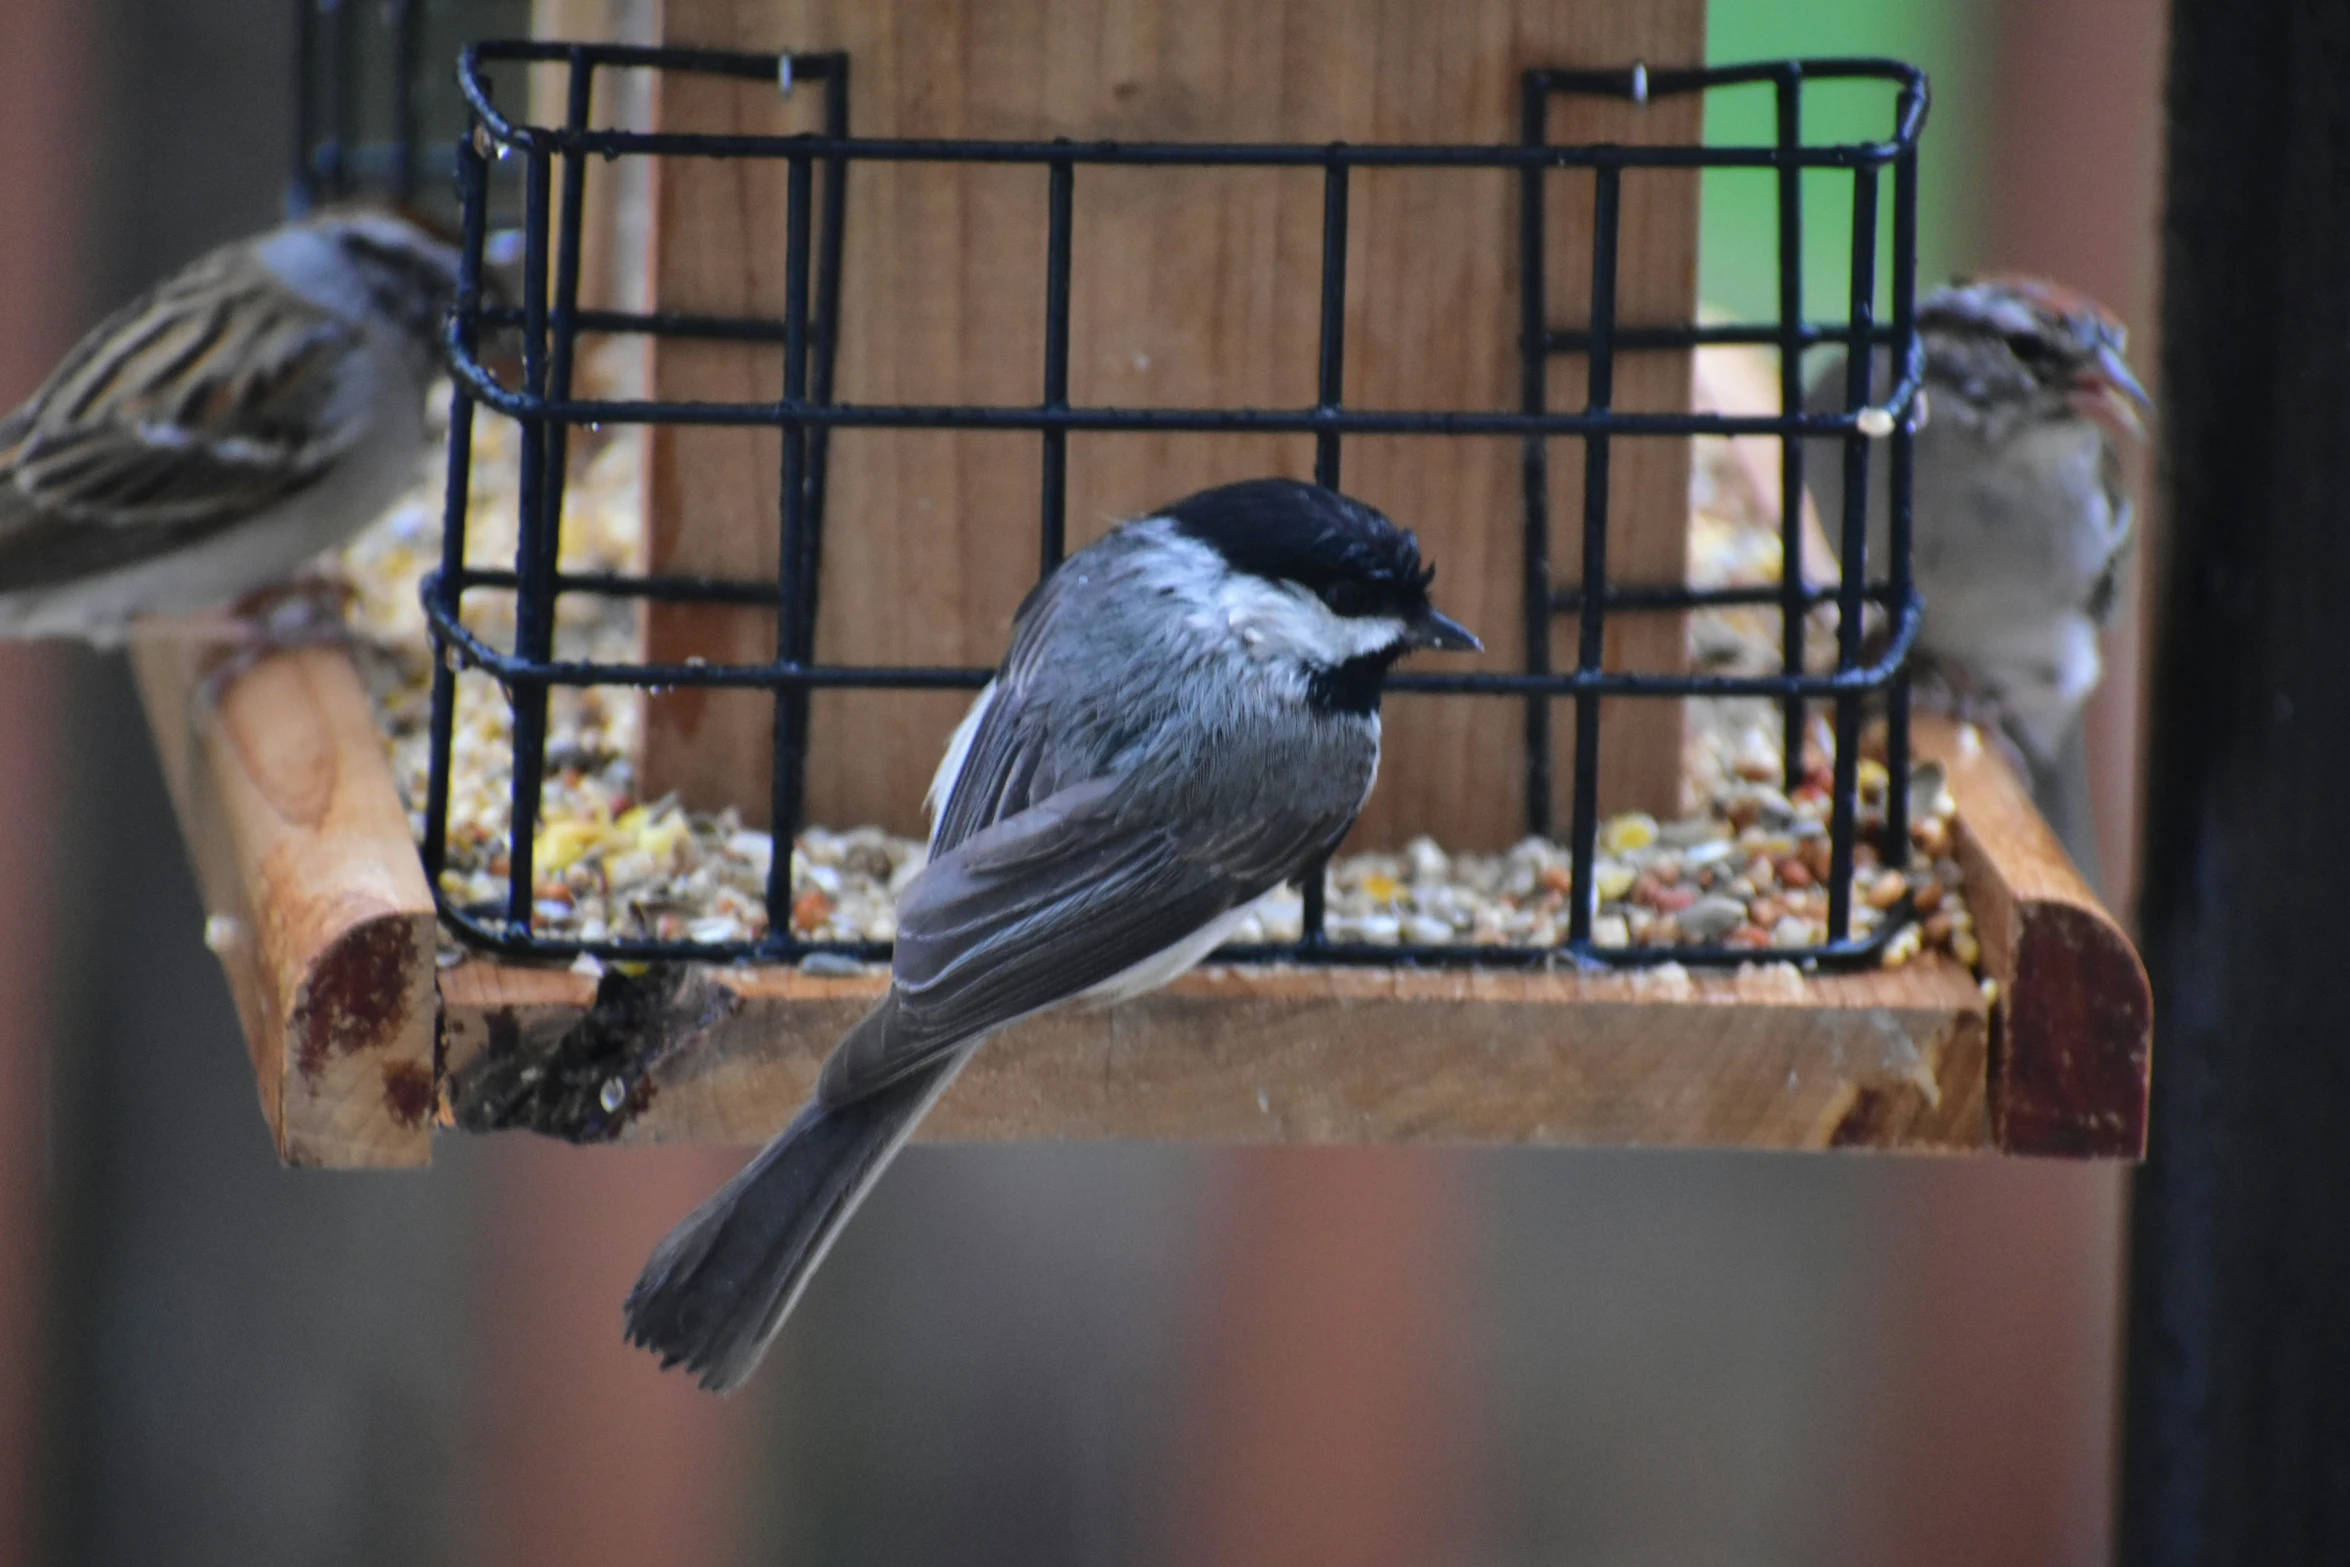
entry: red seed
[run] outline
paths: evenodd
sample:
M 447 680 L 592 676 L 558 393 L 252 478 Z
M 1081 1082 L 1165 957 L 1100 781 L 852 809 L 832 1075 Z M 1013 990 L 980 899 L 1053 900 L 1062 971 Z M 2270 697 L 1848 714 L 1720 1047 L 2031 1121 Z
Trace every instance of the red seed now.
M 819 928 L 833 911 L 834 901 L 820 889 L 811 886 L 798 894 L 793 901 L 791 912 L 792 923 L 795 929 L 805 933 Z

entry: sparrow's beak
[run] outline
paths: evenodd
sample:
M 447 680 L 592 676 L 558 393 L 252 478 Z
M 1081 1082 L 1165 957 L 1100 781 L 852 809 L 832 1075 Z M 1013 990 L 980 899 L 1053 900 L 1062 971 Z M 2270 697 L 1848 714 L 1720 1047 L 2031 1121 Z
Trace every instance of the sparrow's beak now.
M 1466 628 L 1432 608 L 1428 608 L 1406 626 L 1406 641 L 1409 646 L 1416 649 L 1459 652 L 1482 652 L 1481 641 Z
M 2119 437 L 2134 440 L 2144 438 L 2143 414 L 2151 411 L 2151 400 L 2114 345 L 2107 344 L 2100 347 L 2095 365 L 2081 373 L 2075 380 L 2069 401 L 2077 412 Z

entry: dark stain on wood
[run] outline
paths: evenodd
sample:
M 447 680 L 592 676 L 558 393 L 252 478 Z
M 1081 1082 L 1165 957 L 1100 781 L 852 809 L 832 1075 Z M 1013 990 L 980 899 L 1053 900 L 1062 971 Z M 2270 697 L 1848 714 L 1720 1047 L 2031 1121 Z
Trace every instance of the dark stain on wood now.
M 2003 1006 L 1994 1097 L 1997 1140 L 2010 1153 L 2056 1157 L 2144 1157 L 2153 1006 L 2147 976 L 2135 952 L 2115 928 L 2084 909 L 2048 902 L 2019 909 L 2016 979 Z
M 428 1070 L 411 1060 L 386 1061 L 383 1067 L 383 1100 L 387 1113 L 402 1127 L 413 1130 L 425 1124 L 432 1111 L 434 1102 L 434 1078 Z
M 550 1043 L 529 1042 L 510 1008 L 490 1013 L 485 1052 L 448 1079 L 451 1114 L 459 1128 L 474 1132 L 523 1129 L 583 1144 L 610 1141 L 650 1104 L 656 1092 L 652 1071 L 663 1058 L 695 1041 L 740 1008 L 738 995 L 695 965 L 654 965 L 639 976 L 608 969 L 589 1011 Z
M 406 1024 L 411 978 L 420 954 L 412 923 L 400 918 L 368 920 L 336 940 L 314 963 L 290 1019 L 298 1068 L 304 1076 L 316 1076 L 333 1054 L 351 1054 L 377 1048 Z
M 1896 1141 L 1894 1134 L 1908 1107 L 1899 1101 L 1910 1096 L 1898 1096 L 1893 1092 L 1879 1087 L 1859 1087 L 1851 1104 L 1837 1122 L 1828 1139 L 1830 1148 L 1863 1148 L 1887 1146 Z
M 491 1056 L 509 1056 L 519 1049 L 522 1041 L 522 1029 L 514 1008 L 509 1006 L 497 1008 L 489 1013 L 486 1020 L 486 1053 Z M 442 1065 L 445 1074 L 445 1060 Z

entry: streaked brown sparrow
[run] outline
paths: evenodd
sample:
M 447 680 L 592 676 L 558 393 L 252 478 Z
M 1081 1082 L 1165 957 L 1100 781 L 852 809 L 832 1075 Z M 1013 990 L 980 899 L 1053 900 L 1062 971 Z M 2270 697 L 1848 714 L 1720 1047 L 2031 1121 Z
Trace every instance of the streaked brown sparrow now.
M 26 403 L 0 422 L 0 636 L 70 636 L 110 645 L 135 617 L 211 609 L 276 580 L 367 524 L 412 480 L 426 440 L 425 394 L 440 362 L 441 326 L 455 295 L 458 252 L 407 219 L 380 211 L 336 210 L 212 251 L 99 323 Z
M 2113 612 L 2133 530 L 2133 503 L 2123 478 L 2119 441 L 2140 438 L 2148 397 L 2124 361 L 2125 329 L 2107 310 L 2075 291 L 2038 279 L 1996 275 L 1935 290 L 1918 303 L 1927 415 L 1914 441 L 1912 567 L 1925 606 L 1915 662 L 1919 701 L 1995 722 L 2029 762 L 2040 807 L 2093 877 L 2078 716 L 2102 672 L 2097 633 Z M 1841 533 L 1843 474 L 1841 443 L 1808 443 L 1805 475 L 1830 539 Z M 1873 463 L 1867 549 L 1872 578 L 1882 573 L 1889 537 L 1881 451 Z M 1845 406 L 1845 368 L 1841 352 L 1812 381 L 1806 404 L 1816 412 Z M 1874 389 L 1885 390 L 1882 355 Z

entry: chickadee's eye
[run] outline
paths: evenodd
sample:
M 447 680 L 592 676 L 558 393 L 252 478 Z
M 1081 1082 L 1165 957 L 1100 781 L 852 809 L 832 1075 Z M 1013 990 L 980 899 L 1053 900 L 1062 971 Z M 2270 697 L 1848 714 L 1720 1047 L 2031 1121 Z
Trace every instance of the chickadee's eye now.
M 1328 585 L 1322 590 L 1321 597 L 1328 608 L 1339 617 L 1353 617 L 1365 614 L 1372 608 L 1370 591 L 1362 582 L 1351 580 L 1343 580 Z

